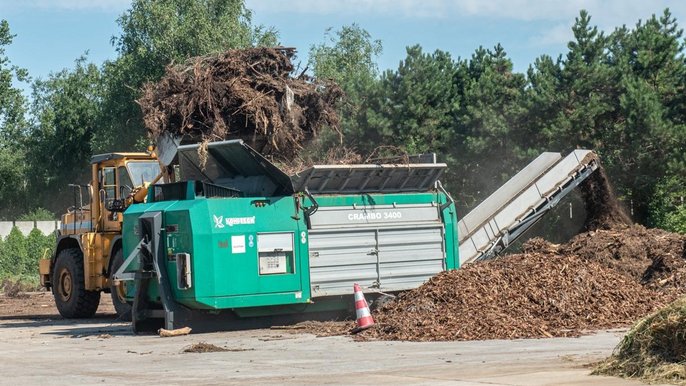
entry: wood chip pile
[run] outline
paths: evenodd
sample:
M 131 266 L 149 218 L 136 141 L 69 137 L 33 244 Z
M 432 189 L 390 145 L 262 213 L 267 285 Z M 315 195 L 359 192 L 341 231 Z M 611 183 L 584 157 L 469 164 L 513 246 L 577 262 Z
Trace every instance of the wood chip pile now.
M 416 340 L 420 341 L 498 339 L 562 336 L 575 336 L 586 330 L 626 326 L 673 300 L 685 291 L 680 283 L 686 272 L 686 261 L 683 256 L 683 244 L 686 238 L 681 237 L 677 243 L 666 245 L 677 238 L 661 239 L 663 232 L 636 226 L 626 229 L 634 236 L 645 239 L 629 248 L 612 243 L 618 240 L 617 231 L 601 231 L 581 235 L 574 239 L 591 238 L 597 243 L 606 243 L 609 250 L 604 254 L 588 255 L 569 253 L 574 244 L 530 251 L 468 266 L 458 270 L 439 274 L 421 287 L 402 294 L 375 314 L 377 327 L 364 333 L 368 337 L 397 340 Z M 662 265 L 649 257 L 655 249 L 650 244 L 651 239 L 668 251 L 670 264 Z M 651 275 L 657 265 L 661 266 L 659 275 Z M 622 263 L 632 266 L 631 270 L 622 269 Z M 631 249 L 630 254 L 620 254 Z
M 619 210 L 612 196 L 602 189 L 610 189 L 602 174 L 584 187 L 587 200 L 604 200 L 587 204 L 589 208 L 595 208 L 586 225 L 592 230 L 578 235 L 564 245 L 553 245 L 541 239 L 532 239 L 524 245 L 523 252 L 480 263 L 471 264 L 458 270 L 439 274 L 419 288 L 406 292 L 374 313 L 377 325 L 361 334 L 361 338 L 420 341 L 501 339 L 564 336 L 575 336 L 588 330 L 627 326 L 686 293 L 686 236 L 641 226 L 625 224 L 625 214 L 606 212 Z
M 259 152 L 274 159 L 291 160 L 302 148 L 304 144 L 316 137 L 323 127 L 337 128 L 339 120 L 334 107 L 343 94 L 340 88 L 332 83 L 317 83 L 305 76 L 292 77 L 294 49 L 280 48 L 252 48 L 239 50 L 231 50 L 220 54 L 193 58 L 182 64 L 168 67 L 164 76 L 159 82 L 146 84 L 142 90 L 142 97 L 137 101 L 143 110 L 145 124 L 153 141 L 164 131 L 184 138 L 184 142 L 204 142 L 228 139 L 242 139 Z

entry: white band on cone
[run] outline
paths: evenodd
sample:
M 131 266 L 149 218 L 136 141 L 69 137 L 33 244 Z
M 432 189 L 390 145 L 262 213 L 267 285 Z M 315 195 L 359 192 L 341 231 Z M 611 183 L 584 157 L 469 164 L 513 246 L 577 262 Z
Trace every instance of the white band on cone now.
M 356 310 L 356 315 L 357 319 L 364 317 L 372 316 L 371 315 L 368 307 L 364 307 Z

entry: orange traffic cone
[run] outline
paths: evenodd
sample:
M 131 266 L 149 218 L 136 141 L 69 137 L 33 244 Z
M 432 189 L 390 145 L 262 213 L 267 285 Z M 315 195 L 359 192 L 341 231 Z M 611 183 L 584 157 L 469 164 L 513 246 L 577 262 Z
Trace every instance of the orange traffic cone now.
M 371 315 L 369 307 L 366 301 L 363 293 L 359 285 L 356 282 L 354 285 L 354 294 L 356 313 L 356 318 L 357 326 L 353 332 L 358 332 L 368 328 L 374 325 L 374 321 Z

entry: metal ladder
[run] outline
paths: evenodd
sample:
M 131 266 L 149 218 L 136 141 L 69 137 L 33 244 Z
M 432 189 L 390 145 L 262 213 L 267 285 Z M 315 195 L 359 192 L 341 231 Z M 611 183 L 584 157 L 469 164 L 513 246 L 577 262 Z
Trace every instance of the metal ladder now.
M 503 185 L 462 219 L 458 225 L 458 232 L 460 265 L 476 261 L 492 258 L 505 249 L 558 203 L 564 197 L 595 171 L 599 166 L 598 156 L 591 150 L 575 150 L 562 159 L 561 153 L 547 152 L 543 153 Z

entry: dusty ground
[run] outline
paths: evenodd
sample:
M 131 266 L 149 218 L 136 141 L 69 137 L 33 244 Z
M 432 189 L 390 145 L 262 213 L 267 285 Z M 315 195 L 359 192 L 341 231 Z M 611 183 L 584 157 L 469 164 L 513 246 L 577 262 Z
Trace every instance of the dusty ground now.
M 56 313 L 50 293 L 35 293 L 24 299 L 0 298 L 0 361 L 3 371 L 0 384 L 148 384 L 153 383 L 174 384 L 379 384 L 536 385 L 581 384 L 618 385 L 641 383 L 615 378 L 590 376 L 586 365 L 605 358 L 621 338 L 623 331 L 603 331 L 578 338 L 568 338 L 445 342 L 358 342 L 347 336 L 317 337 L 308 333 L 267 329 L 191 335 L 173 338 L 162 338 L 152 335 L 135 336 L 130 332 L 129 325 L 115 321 L 107 296 L 103 296 L 103 310 L 94 319 L 75 321 L 62 320 Z M 190 353 L 198 346 L 214 348 L 208 352 Z
M 8 297 L 4 294 L 0 293 L 0 324 L 7 320 L 18 319 L 23 319 L 28 316 L 32 319 L 62 319 L 55 307 L 53 296 L 51 292 L 34 292 L 30 293 L 21 293 L 14 297 Z M 102 294 L 99 308 L 96 317 L 115 317 L 115 312 L 109 294 Z

